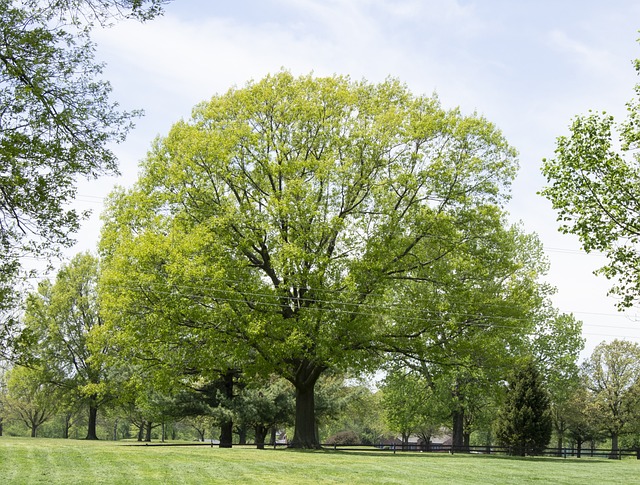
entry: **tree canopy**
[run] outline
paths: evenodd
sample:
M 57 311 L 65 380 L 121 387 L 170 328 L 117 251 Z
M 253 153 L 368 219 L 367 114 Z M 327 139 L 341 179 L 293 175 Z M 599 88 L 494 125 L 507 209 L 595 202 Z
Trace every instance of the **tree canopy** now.
M 131 127 L 131 120 L 140 113 L 120 111 L 116 103 L 110 99 L 111 87 L 102 77 L 102 64 L 94 60 L 94 46 L 91 41 L 90 32 L 93 22 L 105 23 L 129 16 L 146 19 L 158 14 L 164 0 L 0 0 L 0 254 L 0 311 L 6 311 L 16 304 L 15 281 L 21 270 L 20 260 L 21 256 L 48 256 L 62 245 L 68 245 L 84 214 L 68 206 L 75 196 L 77 179 L 81 177 L 94 178 L 104 174 L 117 174 L 117 161 L 110 147 L 112 143 L 122 141 Z
M 637 150 L 640 139 L 640 85 L 636 85 L 636 98 L 627 104 L 627 121 L 617 124 L 615 118 L 607 113 L 591 112 L 587 115 L 577 116 L 570 125 L 570 135 L 558 137 L 554 158 L 545 160 L 542 170 L 549 184 L 541 193 L 552 202 L 557 213 L 561 232 L 577 235 L 585 251 L 602 251 L 610 261 L 597 272 L 615 281 L 611 291 L 620 297 L 619 307 L 629 307 L 638 301 L 640 280 L 638 243 L 640 239 L 640 200 L 637 189 L 637 182 L 640 177 L 640 165 Z M 640 61 L 635 61 L 636 70 L 640 73 Z
M 297 394 L 296 433 L 293 446 L 317 446 L 313 413 L 313 387 L 324 371 L 374 368 L 383 353 L 423 333 L 441 321 L 421 315 L 410 295 L 431 294 L 433 305 L 446 299 L 446 287 L 469 265 L 495 255 L 495 228 L 504 221 L 501 209 L 516 171 L 515 153 L 496 127 L 478 115 L 463 116 L 457 109 L 444 110 L 435 97 L 416 96 L 394 78 L 375 84 L 337 76 L 322 78 L 280 72 L 213 98 L 195 108 L 191 120 L 176 123 L 168 135 L 156 141 L 142 166 L 142 175 L 132 190 L 115 192 L 109 202 L 101 244 L 105 271 L 103 280 L 106 306 L 119 315 L 117 324 L 139 339 L 145 332 L 154 333 L 156 341 L 166 339 L 154 355 L 163 361 L 166 345 L 193 349 L 207 363 L 217 348 L 235 348 L 235 357 L 267 373 L 277 373 L 294 384 Z

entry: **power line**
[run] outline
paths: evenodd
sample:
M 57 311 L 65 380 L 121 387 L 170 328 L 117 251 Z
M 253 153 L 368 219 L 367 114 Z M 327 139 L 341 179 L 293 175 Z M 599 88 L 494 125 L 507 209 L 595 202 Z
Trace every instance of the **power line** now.
M 606 257 L 608 256 L 600 251 L 593 251 L 587 252 L 581 249 L 563 248 L 551 247 L 543 245 L 543 251 L 553 253 L 570 254 L 586 256 L 593 255 L 591 256 Z M 99 204 L 103 203 L 106 199 L 106 197 L 96 196 L 92 195 L 78 194 L 75 200 L 92 204 Z M 86 199 L 88 200 L 81 200 Z
M 403 309 L 405 305 L 399 304 L 373 305 L 368 303 L 346 302 L 342 300 L 301 298 L 299 302 L 317 303 L 325 306 L 308 306 L 303 308 L 311 311 L 364 317 L 377 318 L 381 316 L 382 312 L 388 312 L 396 319 L 421 323 L 443 325 L 451 323 L 454 318 L 468 319 L 457 323 L 462 326 L 484 328 L 499 328 L 513 330 L 525 330 L 528 326 L 521 323 L 533 323 L 532 319 L 495 315 L 489 313 L 477 314 L 458 312 L 443 312 L 449 318 L 443 317 L 441 313 L 428 309 L 420 310 L 409 310 L 398 313 L 397 308 Z M 240 292 L 236 290 L 219 288 L 184 285 L 175 285 L 165 290 L 154 290 L 153 288 L 128 285 L 109 285 L 113 288 L 139 292 L 151 291 L 158 295 L 167 295 L 194 300 L 205 298 L 210 298 L 218 303 L 241 304 L 247 304 L 247 297 L 255 297 L 255 301 L 250 301 L 253 305 L 271 308 L 282 308 L 282 303 L 277 301 L 281 298 L 294 302 L 297 298 L 283 297 L 276 294 L 259 292 Z M 595 333 L 587 329 L 596 327 L 604 329 L 621 330 L 634 330 L 627 326 L 614 326 L 603 324 L 586 323 L 581 321 L 582 336 L 599 336 L 606 337 L 639 339 L 640 336 Z M 613 314 L 589 312 L 574 312 L 588 315 L 612 317 L 625 317 L 621 314 Z M 198 289 L 207 291 L 212 294 L 190 292 L 175 293 L 174 289 L 191 290 Z M 510 325 L 488 322 L 488 320 L 509 321 L 515 323 Z M 223 280 L 227 282 L 242 283 L 242 280 Z
M 559 248 L 551 247 L 547 246 L 543 246 L 543 250 L 546 252 L 555 252 L 565 254 L 571 254 L 585 256 L 589 256 L 608 257 L 600 251 L 593 251 L 587 252 L 581 249 Z
M 397 307 L 403 308 L 407 305 L 403 303 L 388 303 L 384 305 L 374 305 L 370 303 L 321 298 L 296 297 L 291 295 L 253 291 L 245 291 L 217 286 L 206 287 L 199 285 L 172 284 L 171 289 L 188 290 L 179 294 L 184 297 L 197 298 L 208 296 L 218 300 L 224 300 L 223 296 L 205 295 L 198 293 L 189 293 L 195 290 L 205 290 L 210 292 L 222 294 L 241 295 L 245 297 L 252 297 L 256 299 L 256 303 L 268 303 L 257 299 L 279 299 L 286 298 L 290 303 L 305 304 L 314 303 L 337 307 L 337 306 L 363 309 L 369 311 L 390 311 Z M 470 318 L 500 318 L 512 320 L 514 317 L 485 314 L 475 314 L 455 312 L 448 315 Z M 327 294 L 336 293 L 345 294 L 347 290 L 341 289 L 335 290 L 324 288 L 305 287 L 304 291 Z M 629 317 L 628 315 L 596 312 L 574 311 L 568 313 L 593 316 L 616 317 Z M 220 278 L 215 281 L 231 285 L 244 285 L 247 280 Z M 142 291 L 144 288 L 119 285 L 118 287 Z M 48 277 L 50 273 L 39 273 L 41 274 L 30 279 L 35 279 Z M 365 295 L 353 291 L 352 296 L 357 298 Z M 146 276 L 155 276 L 155 273 L 147 272 L 140 273 Z M 435 311 L 424 310 L 425 312 L 434 314 L 439 313 Z M 176 294 L 173 292 L 164 290 L 164 294 Z M 212 278 L 205 278 L 205 281 L 211 282 Z M 600 326 L 597 324 L 586 324 L 593 326 Z M 275 303 L 278 307 L 281 303 Z
M 439 312 L 427 309 L 417 310 L 410 308 L 404 312 L 408 305 L 400 304 L 374 305 L 367 303 L 346 302 L 339 300 L 297 299 L 268 293 L 242 292 L 217 288 L 204 288 L 214 294 L 191 293 L 170 291 L 172 289 L 153 290 L 152 288 L 127 285 L 108 285 L 112 288 L 141 292 L 151 291 L 157 295 L 171 295 L 175 297 L 196 300 L 204 298 L 210 298 L 217 303 L 239 303 L 244 305 L 248 304 L 255 308 L 261 307 L 281 309 L 287 305 L 276 300 L 282 299 L 292 303 L 303 300 L 307 303 L 319 303 L 326 306 L 304 306 L 305 310 L 320 312 L 377 318 L 386 313 L 397 320 L 407 320 L 417 322 L 446 325 L 453 322 L 456 317 L 464 320 L 457 323 L 463 326 L 490 328 L 527 329 L 529 325 L 536 322 L 532 319 L 510 316 L 486 314 L 475 314 L 459 312 Z M 519 323 L 522 325 L 506 325 L 488 321 L 491 320 Z M 196 287 L 174 285 L 173 288 L 192 290 Z M 272 301 L 258 300 L 251 300 L 247 297 L 267 298 Z M 419 316 L 427 314 L 432 317 Z
M 308 310 L 323 313 L 348 315 L 362 317 L 380 318 L 381 313 L 374 310 L 386 307 L 365 306 L 363 311 L 348 310 L 336 308 L 316 307 L 304 307 Z M 506 325 L 493 322 L 465 321 L 458 323 L 459 327 L 465 327 L 491 329 L 504 329 L 514 331 L 529 329 L 524 325 Z M 445 325 L 451 323 L 452 319 L 438 318 L 428 318 L 415 315 L 391 315 L 394 320 L 401 320 L 427 324 Z M 607 334 L 585 331 L 582 321 L 581 334 L 589 336 L 640 340 L 640 335 L 636 336 L 631 335 Z M 246 300 L 240 298 L 218 297 L 211 297 L 219 303 L 237 303 L 246 304 Z M 204 295 L 177 294 L 167 291 L 156 291 L 155 294 L 172 294 L 179 297 L 194 298 L 199 298 Z M 271 308 L 282 308 L 282 304 L 270 302 L 253 302 Z M 123 285 L 114 285 L 115 288 L 126 289 L 136 291 L 144 291 L 144 289 Z M 498 319 L 503 318 L 508 319 L 508 317 L 485 315 L 475 315 L 479 319 Z M 590 327 L 595 326 L 620 330 L 631 330 L 625 327 L 609 327 L 605 325 L 586 325 Z M 544 335 L 544 328 L 537 332 L 535 327 L 527 334 L 532 335 Z M 515 322 L 534 322 L 531 320 L 513 317 L 509 320 Z M 452 312 L 451 316 L 463 316 L 474 317 L 474 315 Z M 427 310 L 426 313 L 434 313 Z

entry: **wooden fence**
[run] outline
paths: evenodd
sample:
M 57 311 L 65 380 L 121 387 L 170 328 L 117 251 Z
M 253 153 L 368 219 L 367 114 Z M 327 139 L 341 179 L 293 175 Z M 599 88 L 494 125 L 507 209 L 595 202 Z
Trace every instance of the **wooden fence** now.
M 510 450 L 506 447 L 496 446 L 473 446 L 456 448 L 451 445 L 433 444 L 428 446 L 421 444 L 410 443 L 410 444 L 348 445 L 326 444 L 321 445 L 327 449 L 346 451 L 371 451 L 376 450 L 394 452 L 448 453 L 453 454 L 460 453 L 508 455 Z M 618 459 L 631 456 L 640 460 L 640 448 L 626 449 L 620 449 L 614 454 L 612 449 L 602 448 L 583 448 L 579 450 L 576 448 L 545 448 L 538 456 L 550 456 L 568 458 L 594 457 L 601 458 L 613 458 Z
M 478 454 L 509 455 L 509 448 L 497 446 L 473 446 L 457 448 L 450 445 L 432 444 L 428 446 L 412 443 L 403 445 L 399 444 L 388 444 L 382 443 L 377 445 L 359 444 L 350 445 L 344 444 L 321 444 L 324 449 L 340 451 L 374 452 L 382 452 L 401 453 L 405 452 L 423 453 Z M 614 456 L 611 449 L 603 448 L 584 448 L 579 451 L 575 448 L 547 448 L 538 456 L 549 456 L 567 458 L 585 458 L 589 457 L 622 459 L 624 457 L 634 457 L 640 460 L 640 448 L 626 449 L 619 449 Z M 219 447 L 219 442 L 205 441 L 204 442 L 164 443 L 157 442 L 153 443 L 132 443 L 128 446 L 200 446 Z M 279 443 L 265 443 L 263 448 L 287 448 L 287 443 L 277 442 Z M 256 447 L 256 444 L 233 444 L 232 447 Z

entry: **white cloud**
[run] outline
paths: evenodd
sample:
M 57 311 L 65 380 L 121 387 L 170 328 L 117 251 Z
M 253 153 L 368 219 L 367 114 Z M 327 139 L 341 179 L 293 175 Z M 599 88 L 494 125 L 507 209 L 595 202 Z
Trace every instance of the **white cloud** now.
M 217 18 L 205 18 L 197 21 L 186 22 L 170 15 L 142 26 L 132 23 L 123 23 L 112 29 L 101 31 L 98 37 L 100 52 L 117 60 L 118 69 L 127 69 L 130 75 L 148 81 L 141 86 L 143 97 L 149 89 L 163 91 L 171 98 L 167 102 L 188 102 L 192 104 L 231 87 L 284 68 L 297 74 L 313 72 L 319 75 L 348 74 L 355 78 L 363 77 L 378 81 L 389 75 L 419 71 L 413 78 L 421 80 L 426 92 L 432 92 L 436 82 L 428 82 L 444 65 L 428 58 L 430 53 L 422 52 L 417 58 L 411 47 L 383 36 L 380 27 L 380 19 L 371 17 L 358 7 L 358 2 L 343 10 L 344 2 L 322 3 L 308 0 L 303 2 L 291 2 L 305 12 L 302 20 L 287 28 L 274 22 L 250 23 Z M 431 73 L 425 73 L 425 66 L 433 66 Z
M 367 11 L 367 7 L 371 2 L 341 0 L 280 0 L 280 3 L 291 9 L 297 18 L 304 19 L 303 24 L 309 34 L 330 41 L 349 42 L 355 47 L 364 43 L 372 42 L 377 38 L 378 30 L 375 19 Z
M 592 47 L 583 42 L 569 36 L 566 32 L 557 29 L 550 32 L 547 37 L 551 48 L 567 55 L 570 62 L 579 67 L 589 69 L 597 73 L 604 74 L 619 67 L 611 64 L 612 54 L 605 49 Z

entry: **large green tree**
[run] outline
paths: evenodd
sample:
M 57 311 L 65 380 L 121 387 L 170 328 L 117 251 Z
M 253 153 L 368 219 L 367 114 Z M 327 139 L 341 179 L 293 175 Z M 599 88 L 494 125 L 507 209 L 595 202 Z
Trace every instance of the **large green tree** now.
M 549 300 L 554 290 L 542 281 L 547 265 L 541 244 L 535 235 L 523 234 L 518 227 L 510 227 L 497 217 L 491 225 L 485 220 L 485 228 L 491 227 L 491 235 L 463 260 L 440 261 L 440 285 L 408 287 L 405 300 L 412 301 L 416 317 L 430 320 L 432 325 L 411 342 L 411 351 L 407 354 L 407 345 L 394 352 L 396 358 L 421 375 L 429 387 L 440 390 L 438 394 L 450 414 L 455 449 L 467 449 L 471 432 L 483 428 L 488 431 L 492 404 L 501 393 L 501 384 L 522 355 L 533 354 L 546 374 L 554 376 L 554 382 L 576 371 L 576 359 L 582 347 L 581 326 L 571 315 L 560 315 Z
M 54 283 L 46 279 L 38 285 L 38 291 L 28 295 L 22 333 L 19 339 L 22 354 L 17 357 L 26 363 L 42 369 L 43 379 L 64 389 L 69 401 L 85 405 L 89 413 L 87 439 L 97 439 L 96 422 L 98 409 L 111 399 L 113 393 L 109 384 L 113 377 L 105 363 L 104 355 L 110 349 L 96 342 L 104 328 L 97 297 L 98 259 L 85 252 L 74 257 L 71 262 L 60 269 Z
M 132 190 L 116 192 L 109 202 L 101 246 L 105 264 L 105 300 L 122 329 L 139 335 L 153 325 L 155 336 L 183 344 L 199 339 L 200 356 L 212 346 L 234 348 L 237 358 L 248 360 L 266 373 L 276 373 L 293 383 L 297 395 L 295 447 L 318 447 L 314 411 L 314 386 L 324 371 L 374 368 L 382 350 L 397 348 L 433 326 L 432 319 L 418 318 L 406 287 L 424 285 L 446 287 L 456 260 L 464 261 L 470 253 L 490 252 L 494 224 L 516 171 L 515 153 L 493 125 L 478 115 L 464 116 L 457 110 L 444 110 L 434 97 L 415 96 L 394 78 L 377 84 L 340 77 L 318 78 L 282 72 L 215 97 L 195 108 L 191 120 L 177 123 L 166 137 L 157 140 L 143 164 L 140 179 Z
M 79 178 L 95 178 L 106 173 L 117 174 L 117 163 L 112 149 L 113 143 L 123 140 L 131 125 L 131 118 L 137 114 L 119 111 L 117 104 L 110 100 L 111 86 L 102 77 L 102 65 L 94 59 L 94 47 L 90 37 L 91 25 L 96 22 L 104 24 L 129 16 L 147 19 L 159 13 L 163 0 L 0 0 L 0 326 L 0 338 L 17 319 L 11 309 L 17 304 L 16 281 L 21 272 L 20 258 L 25 255 L 48 256 L 62 245 L 68 245 L 72 242 L 70 236 L 78 227 L 84 215 L 69 205 L 76 195 L 76 184 Z
M 545 160 L 542 170 L 549 184 L 542 192 L 552 203 L 557 212 L 561 232 L 577 235 L 585 251 L 600 251 L 608 257 L 609 263 L 597 271 L 615 282 L 610 292 L 620 297 L 619 307 L 629 307 L 638 301 L 640 281 L 638 242 L 640 238 L 640 197 L 637 189 L 640 176 L 640 161 L 637 150 L 640 139 L 640 84 L 635 87 L 636 97 L 627 104 L 627 120 L 617 124 L 614 117 L 606 113 L 591 112 L 587 115 L 577 116 L 570 125 L 570 135 L 558 137 L 554 158 Z M 636 70 L 640 72 L 640 61 L 635 61 Z

